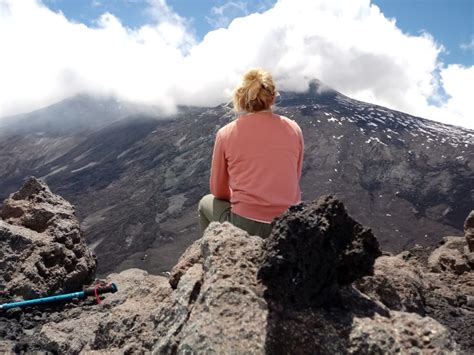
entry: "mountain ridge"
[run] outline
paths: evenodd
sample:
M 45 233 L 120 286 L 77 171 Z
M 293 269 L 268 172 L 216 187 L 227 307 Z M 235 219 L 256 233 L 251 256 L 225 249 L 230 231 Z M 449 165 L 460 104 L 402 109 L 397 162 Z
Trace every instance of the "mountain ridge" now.
M 103 261 L 99 268 L 100 272 L 118 271 L 131 267 L 139 267 L 154 273 L 169 270 L 177 258 L 192 241 L 198 238 L 196 207 L 200 197 L 207 193 L 211 153 L 216 130 L 236 117 L 225 104 L 211 108 L 193 107 L 181 108 L 176 115 L 159 118 L 143 115 L 138 118 L 123 119 L 82 135 L 73 133 L 45 140 L 32 134 L 22 137 L 8 137 L 0 141 L 0 188 L 2 200 L 27 174 L 43 177 L 55 190 L 76 205 L 87 238 Z M 282 92 L 274 111 L 297 121 L 305 137 L 305 158 L 301 183 L 304 200 L 312 200 L 321 195 L 333 194 L 346 201 L 348 209 L 364 224 L 371 227 L 385 249 L 399 251 L 419 244 L 426 245 L 438 242 L 443 235 L 461 235 L 463 221 L 472 206 L 474 179 L 474 131 L 430 121 L 351 99 L 331 89 L 321 90 L 316 81 L 305 94 Z

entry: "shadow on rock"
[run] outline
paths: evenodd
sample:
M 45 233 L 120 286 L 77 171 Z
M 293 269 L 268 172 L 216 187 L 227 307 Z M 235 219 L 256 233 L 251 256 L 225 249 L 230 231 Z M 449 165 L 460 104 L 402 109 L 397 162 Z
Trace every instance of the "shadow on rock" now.
M 257 276 L 266 287 L 265 297 L 269 305 L 266 348 L 269 353 L 302 353 L 317 348 L 324 352 L 337 352 L 347 348 L 347 339 L 354 315 L 362 317 L 371 317 L 376 313 L 387 316 L 388 312 L 385 308 L 349 286 L 354 281 L 363 276 L 372 274 L 375 259 L 381 254 L 377 240 L 369 229 L 359 224 L 350 217 L 341 202 L 330 196 L 315 201 L 292 206 L 285 214 L 274 223 L 272 234 L 265 242 L 262 266 Z

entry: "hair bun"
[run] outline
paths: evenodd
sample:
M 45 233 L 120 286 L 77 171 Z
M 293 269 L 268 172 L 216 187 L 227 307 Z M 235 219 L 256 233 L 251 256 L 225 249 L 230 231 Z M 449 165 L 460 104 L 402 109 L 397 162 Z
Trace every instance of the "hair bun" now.
M 249 112 L 257 112 L 263 110 L 269 109 L 273 102 L 275 93 L 275 85 L 272 77 L 270 73 L 261 69 L 255 68 L 247 71 L 243 76 L 241 85 L 234 90 L 234 109 L 238 112 L 242 111 Z
M 244 78 L 243 78 L 245 82 L 250 82 L 257 81 L 260 83 L 264 82 L 263 81 L 263 76 L 260 70 L 256 69 L 252 69 L 245 73 Z

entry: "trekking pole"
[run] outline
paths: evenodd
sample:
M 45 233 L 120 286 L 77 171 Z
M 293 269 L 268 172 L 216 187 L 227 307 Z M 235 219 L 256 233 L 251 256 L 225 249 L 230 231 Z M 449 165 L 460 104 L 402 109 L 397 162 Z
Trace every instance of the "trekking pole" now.
M 100 300 L 99 295 L 106 293 L 114 293 L 118 291 L 117 287 L 115 283 L 111 283 L 111 284 L 103 286 L 98 286 L 80 291 L 71 293 L 54 295 L 35 299 L 0 304 L 0 311 L 6 310 L 17 307 L 21 308 L 31 306 L 39 305 L 43 304 L 70 300 L 76 298 L 80 299 L 84 299 L 90 296 L 95 296 L 100 304 Z

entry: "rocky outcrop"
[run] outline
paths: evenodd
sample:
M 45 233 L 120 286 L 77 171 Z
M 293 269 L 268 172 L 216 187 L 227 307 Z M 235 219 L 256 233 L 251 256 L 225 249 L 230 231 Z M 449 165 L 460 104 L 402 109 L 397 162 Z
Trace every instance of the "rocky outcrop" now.
M 61 322 L 54 323 L 50 322 L 44 325 L 39 332 L 45 348 L 53 349 L 59 353 L 77 353 L 81 351 L 100 350 L 106 350 L 112 353 L 140 352 L 150 348 L 159 338 L 155 328 L 155 321 L 150 311 L 163 305 L 169 305 L 167 299 L 172 291 L 165 277 L 150 275 L 145 271 L 137 269 L 130 269 L 118 274 L 111 274 L 106 281 L 112 281 L 120 285 L 120 293 L 109 295 L 101 305 L 91 305 L 86 308 L 86 313 L 83 309 L 72 309 Z
M 19 191 L 11 195 L 5 202 L 1 211 L 0 228 L 0 263 L 1 267 L 0 280 L 0 301 L 19 297 L 26 299 L 38 296 L 50 295 L 57 292 L 77 291 L 93 280 L 96 266 L 96 261 L 86 244 L 71 204 L 59 196 L 52 193 L 43 182 L 35 178 L 29 178 Z
M 371 231 L 353 220 L 347 213 L 342 203 L 329 195 L 311 203 L 303 203 L 291 207 L 274 224 L 272 233 L 269 238 L 265 240 L 263 265 L 259 272 L 259 276 L 267 287 L 266 294 L 268 298 L 276 299 L 280 302 L 320 306 L 332 298 L 341 285 L 346 285 L 365 275 L 372 274 L 374 261 L 380 254 L 379 245 Z
M 428 260 L 428 266 L 432 272 L 439 273 L 443 271 L 451 272 L 457 274 L 462 274 L 471 271 L 472 267 L 470 264 L 470 253 L 467 244 L 466 239 L 462 237 L 444 237 L 442 241 L 442 245 L 432 252 Z
M 393 310 L 409 312 L 415 312 L 422 315 L 425 313 L 423 293 L 423 284 L 421 272 L 417 267 L 406 262 L 401 257 L 389 256 L 381 256 L 376 261 L 374 267 L 374 275 L 370 277 L 366 277 L 356 282 L 357 288 L 369 296 L 379 300 L 385 305 Z
M 363 318 L 355 320 L 354 329 L 350 336 L 350 342 L 349 353 L 356 354 L 402 354 L 406 353 L 415 354 L 458 354 L 458 349 L 453 341 L 449 330 L 433 319 L 428 317 L 421 317 L 416 314 L 393 311 L 389 318 L 376 315 L 371 319 Z
M 357 288 L 374 299 L 378 300 L 391 309 L 398 310 L 405 310 L 432 317 L 448 328 L 452 333 L 456 341 L 465 349 L 474 350 L 474 341 L 471 335 L 474 331 L 474 272 L 473 255 L 468 246 L 469 227 L 472 220 L 472 211 L 465 223 L 466 237 L 445 237 L 440 245 L 435 248 L 417 247 L 409 251 L 403 252 L 396 256 L 381 256 L 375 263 L 373 276 L 368 276 L 356 282 Z
M 185 353 L 189 351 L 200 353 L 243 353 L 251 349 L 256 353 L 264 353 L 266 335 L 265 330 L 267 314 L 267 305 L 263 297 L 263 286 L 258 282 L 257 277 L 263 240 L 256 236 L 251 236 L 228 223 L 221 224 L 213 223 L 208 229 L 203 238 L 190 247 L 172 273 L 172 279 L 176 279 L 175 275 L 182 274 L 172 297 L 173 307 L 159 311 L 157 319 L 161 329 L 164 333 L 155 347 L 155 353 Z M 191 259 L 196 260 L 194 264 L 183 262 Z M 198 249 L 200 256 L 196 258 Z
M 100 354 L 141 353 L 149 349 L 159 340 L 154 319 L 151 310 L 169 304 L 168 299 L 172 290 L 166 277 L 150 275 L 145 271 L 137 269 L 130 269 L 118 274 L 111 274 L 106 281 L 112 281 L 119 285 L 119 292 L 107 296 L 99 306 L 93 299 L 62 305 L 50 305 L 42 308 L 23 311 L 12 309 L 4 315 L 0 314 L 0 350 L 5 349 L 5 353 L 35 353 L 39 351 L 46 351 L 56 354 L 64 354 L 92 353 L 100 349 Z
M 374 292 L 367 296 L 351 284 L 363 277 L 383 280 L 391 265 L 406 269 L 409 262 L 401 257 L 400 262 L 390 259 L 373 263 L 380 252 L 376 241 L 370 231 L 350 218 L 341 202 L 331 197 L 323 197 L 317 201 L 302 204 L 291 209 L 274 223 L 272 235 L 266 240 L 250 235 L 228 223 L 212 223 L 201 238 L 188 248 L 171 272 L 169 279 L 134 269 L 111 275 L 104 281 L 117 283 L 119 291 L 106 297 L 102 304 L 96 304 L 94 300 L 77 301 L 67 304 L 24 310 L 11 309 L 0 315 L 0 350 L 7 352 L 28 352 L 125 354 L 134 353 L 172 354 L 181 353 L 299 353 L 411 353 L 454 354 L 460 349 L 448 328 L 432 318 L 406 311 L 417 309 L 417 297 L 410 287 L 402 285 L 404 280 L 417 286 L 421 277 L 413 267 L 400 277 L 400 285 L 389 291 L 396 292 L 404 287 L 406 294 L 398 303 L 388 304 Z M 319 270 L 326 262 L 333 267 L 323 273 Z M 315 276 L 322 278 L 315 283 Z

